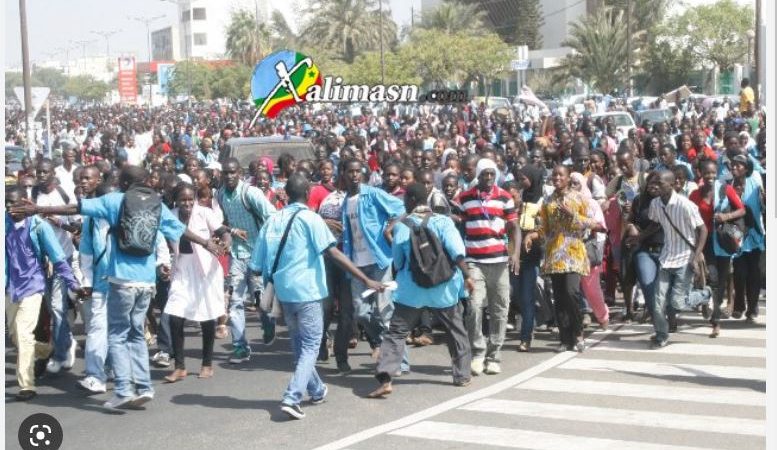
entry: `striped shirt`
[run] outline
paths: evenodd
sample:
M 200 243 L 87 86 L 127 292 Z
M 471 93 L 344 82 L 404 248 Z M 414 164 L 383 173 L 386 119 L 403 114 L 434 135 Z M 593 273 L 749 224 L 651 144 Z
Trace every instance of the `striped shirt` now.
M 648 213 L 649 219 L 660 224 L 664 233 L 664 245 L 658 259 L 663 269 L 678 268 L 688 265 L 695 249 L 690 247 L 686 240 L 695 243 L 696 239 L 696 228 L 705 225 L 697 206 L 687 198 L 673 192 L 668 203 L 665 205 L 660 197 L 654 198 L 650 205 Z M 674 225 L 670 224 L 669 217 Z M 675 227 L 681 232 L 682 236 L 678 232 Z
M 494 185 L 490 193 L 482 193 L 475 187 L 463 192 L 458 196 L 457 203 L 460 209 L 459 214 L 465 225 L 465 244 L 467 261 L 483 263 L 502 263 L 508 261 L 506 223 L 512 221 L 517 221 L 517 213 L 513 199 L 510 193 Z

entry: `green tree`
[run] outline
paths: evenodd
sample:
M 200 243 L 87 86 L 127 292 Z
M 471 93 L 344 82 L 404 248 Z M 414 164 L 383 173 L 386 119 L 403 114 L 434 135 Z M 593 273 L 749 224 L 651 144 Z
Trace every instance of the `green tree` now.
M 507 42 L 519 45 L 527 45 L 531 51 L 542 47 L 542 36 L 540 32 L 540 28 L 544 23 L 544 19 L 542 7 L 539 0 L 518 0 L 520 14 L 517 15 L 514 31 L 512 35 L 512 40 L 508 39 Z
M 681 15 L 669 19 L 662 29 L 664 35 L 670 38 L 671 42 L 677 47 L 690 49 L 699 62 L 708 67 L 717 67 L 723 71 L 732 69 L 735 64 L 745 62 L 747 55 L 747 32 L 754 29 L 754 11 L 750 5 L 739 5 L 732 0 L 720 0 L 714 4 L 702 5 L 686 9 Z
M 451 83 L 460 88 L 465 88 L 471 81 L 487 79 L 498 75 L 506 69 L 512 54 L 511 48 L 501 40 L 499 36 L 493 33 L 488 33 L 481 36 L 473 36 L 462 33 L 448 34 L 440 30 L 417 29 L 412 34 L 408 43 L 400 48 L 399 54 L 402 60 L 410 62 L 414 65 L 414 73 L 420 77 L 424 84 L 434 87 L 441 87 Z
M 385 80 L 385 85 L 396 84 L 419 84 L 423 81 L 415 72 L 415 62 L 403 57 L 403 54 L 391 52 L 384 52 Z M 357 57 L 353 64 L 349 68 L 349 72 L 346 79 L 348 83 L 355 84 L 365 84 L 372 85 L 381 84 L 381 75 L 380 52 L 367 52 Z
M 301 47 L 302 43 L 300 36 L 293 32 L 282 13 L 278 10 L 274 10 L 271 16 L 270 27 L 271 35 L 273 43 L 273 47 L 279 49 L 297 49 Z
M 419 27 L 432 30 L 439 30 L 444 32 L 449 35 L 454 33 L 481 34 L 485 32 L 485 24 L 487 20 L 487 14 L 476 5 L 462 3 L 454 0 L 444 2 L 433 9 L 425 11 L 422 16 Z
M 378 49 L 381 37 L 381 20 L 376 0 L 332 0 L 327 2 L 319 1 L 313 2 L 305 12 L 307 19 L 301 34 L 305 43 L 310 46 L 319 46 L 336 51 L 339 57 L 349 64 L 361 53 Z M 397 41 L 397 24 L 392 20 L 389 8 L 384 4 L 382 23 L 382 33 L 385 49 L 393 48 Z
M 622 11 L 614 11 L 609 8 L 598 8 L 596 12 L 571 25 L 570 36 L 562 45 L 572 48 L 572 53 L 565 57 L 561 65 L 562 70 L 557 75 L 563 78 L 578 78 L 593 88 L 605 93 L 610 93 L 616 88 L 625 85 L 627 53 L 627 33 Z
M 215 70 L 212 77 L 210 77 L 210 88 L 212 98 L 248 99 L 250 95 L 250 83 L 252 71 L 250 67 L 242 65 L 233 65 L 219 68 Z
M 110 90 L 109 84 L 96 79 L 90 75 L 78 75 L 80 76 L 69 77 L 62 88 L 65 95 L 77 97 L 78 99 L 86 101 L 103 101 Z
M 612 8 L 614 11 L 623 12 L 625 17 L 627 17 L 629 3 L 631 3 L 632 17 L 632 29 L 650 31 L 656 29 L 665 20 L 668 9 L 673 0 L 605 0 L 605 5 Z
M 688 84 L 693 68 L 693 54 L 691 48 L 676 48 L 664 39 L 653 43 L 647 47 L 643 59 L 643 72 L 637 76 L 635 84 L 644 92 L 656 95 L 670 91 L 684 84 Z
M 226 48 L 228 56 L 234 60 L 238 61 L 245 65 L 253 67 L 256 64 L 265 56 L 271 52 L 270 37 L 270 32 L 266 24 L 258 24 L 254 13 L 245 9 L 238 9 L 232 13 L 230 21 L 226 29 Z
M 193 97 L 200 99 L 207 99 L 211 98 L 210 80 L 214 71 L 204 64 L 195 62 L 182 61 L 175 64 L 174 71 L 168 85 L 169 87 L 170 95 L 186 95 L 190 93 Z
M 14 89 L 16 87 L 23 86 L 23 76 L 21 72 L 5 72 L 5 94 L 6 98 L 15 98 L 15 94 Z
M 33 85 L 38 86 L 48 87 L 51 89 L 51 93 L 55 95 L 62 95 L 63 89 L 66 83 L 67 79 L 63 72 L 59 69 L 47 67 L 37 67 L 33 69 L 32 75 Z

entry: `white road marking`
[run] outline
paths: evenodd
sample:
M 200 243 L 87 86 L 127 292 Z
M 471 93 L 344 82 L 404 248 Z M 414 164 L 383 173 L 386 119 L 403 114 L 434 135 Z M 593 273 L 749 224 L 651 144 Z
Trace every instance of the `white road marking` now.
M 766 381 L 766 369 L 757 367 L 728 366 L 672 363 L 627 361 L 583 358 L 576 358 L 558 366 L 559 369 L 589 370 L 599 371 L 628 372 L 648 376 L 673 376 L 706 377 L 749 380 Z M 656 353 L 661 353 L 659 349 Z
M 713 431 L 722 433 L 758 436 L 765 436 L 766 425 L 764 420 L 760 420 L 713 416 L 600 407 L 580 405 L 506 400 L 490 398 L 478 401 L 460 408 L 464 410 L 552 419 L 649 427 L 673 430 L 684 430 L 704 432 L 714 423 Z
M 557 392 L 575 394 L 586 394 L 635 398 L 643 398 L 664 400 L 698 402 L 717 404 L 757 406 L 765 407 L 766 401 L 766 394 L 753 391 L 727 388 L 693 388 L 673 386 L 668 383 L 660 385 L 654 385 L 585 380 L 577 379 L 573 380 L 553 378 L 538 377 L 527 381 L 515 388 L 524 390 Z
M 476 445 L 485 445 L 536 450 L 555 450 L 567 448 L 577 450 L 702 450 L 698 447 L 680 446 L 633 441 L 585 437 L 577 435 L 568 435 L 516 429 L 430 421 L 424 421 L 390 433 L 394 435 L 440 441 L 457 442 Z

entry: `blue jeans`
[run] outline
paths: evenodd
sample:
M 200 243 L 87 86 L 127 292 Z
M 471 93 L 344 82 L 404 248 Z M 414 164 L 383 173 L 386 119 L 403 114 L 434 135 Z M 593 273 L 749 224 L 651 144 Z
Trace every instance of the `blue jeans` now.
M 645 311 L 653 312 L 655 301 L 655 295 L 659 268 L 660 268 L 658 259 L 659 253 L 640 250 L 634 255 L 635 275 L 645 298 Z
M 106 295 L 100 292 L 93 292 L 92 298 L 85 301 L 82 308 L 86 334 L 85 357 L 85 372 L 87 376 L 92 376 L 104 384 L 107 380 L 105 369 L 108 355 L 108 325 Z
M 73 337 L 67 317 L 68 304 L 67 285 L 61 277 L 55 275 L 51 278 L 47 305 L 51 314 L 52 322 L 51 332 L 54 350 L 52 358 L 62 363 L 67 360 L 69 350 L 72 344 Z
M 302 400 L 306 391 L 310 397 L 317 397 L 322 395 L 324 391 L 324 385 L 317 372 L 315 366 L 323 333 L 323 310 L 320 301 L 311 301 L 298 303 L 281 302 L 285 321 L 287 325 L 292 348 L 295 369 L 286 391 L 284 392 L 282 402 L 291 405 L 298 405 Z
M 351 292 L 354 309 L 354 317 L 357 323 L 363 327 L 372 348 L 379 347 L 382 341 L 382 334 L 388 327 L 394 308 L 393 302 L 388 298 L 389 292 L 375 293 L 365 299 L 360 296 L 367 288 L 365 284 L 355 278 L 351 278 Z M 368 266 L 360 267 L 361 271 L 370 279 L 383 282 L 392 280 L 390 266 L 382 270 L 374 263 Z
M 139 395 L 147 392 L 154 393 L 150 378 L 148 350 L 144 335 L 144 326 L 146 313 L 154 293 L 154 287 L 131 287 L 110 283 L 107 300 L 109 356 L 111 360 L 115 378 L 114 383 L 114 393 L 121 397 L 134 396 L 136 387 Z
M 514 283 L 513 287 L 514 291 L 518 297 L 522 322 L 521 320 L 520 340 L 527 343 L 532 341 L 535 318 L 536 308 L 534 296 L 534 292 L 539 274 L 539 265 L 523 261 L 520 267 L 519 275 L 510 277 Z
M 693 271 L 687 266 L 676 268 L 661 268 L 658 274 L 653 313 L 653 322 L 656 333 L 656 339 L 660 341 L 668 339 L 668 322 L 666 318 L 667 306 L 671 306 L 676 311 L 688 311 L 708 301 L 710 293 L 698 290 L 691 290 L 691 285 L 693 278 Z
M 245 316 L 244 301 L 247 294 L 253 296 L 255 292 L 259 291 L 261 284 L 258 277 L 252 276 L 248 266 L 250 258 L 245 258 L 241 259 L 232 257 L 230 262 L 229 275 L 229 284 L 231 292 L 228 311 L 230 330 L 234 349 L 241 348 L 248 349 L 248 343 L 245 334 Z

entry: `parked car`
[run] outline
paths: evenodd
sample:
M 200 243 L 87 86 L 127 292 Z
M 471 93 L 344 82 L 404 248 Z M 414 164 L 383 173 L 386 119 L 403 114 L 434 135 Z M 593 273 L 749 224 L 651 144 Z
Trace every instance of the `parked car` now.
M 601 118 L 602 122 L 611 121 L 617 128 L 619 136 L 619 141 L 627 137 L 630 129 L 637 129 L 634 120 L 630 114 L 625 112 L 608 112 L 606 113 L 600 113 L 591 115 L 592 120 L 596 120 L 597 118 Z
M 311 141 L 308 139 L 296 136 L 282 137 L 284 136 L 265 136 L 263 137 L 256 137 L 234 138 L 229 139 L 224 147 L 219 154 L 219 162 L 223 164 L 227 158 L 233 157 L 237 159 L 243 168 L 247 168 L 250 163 L 263 156 L 269 156 L 275 162 L 277 162 L 278 157 L 285 153 L 289 154 L 294 157 L 297 161 L 304 159 L 315 159 L 314 147 Z
M 22 159 L 28 154 L 24 148 L 18 146 L 6 145 L 5 148 L 5 167 L 6 185 L 10 180 L 15 179 L 16 174 L 22 169 Z M 15 178 L 8 178 L 13 177 Z
M 653 124 L 664 122 L 670 122 L 674 116 L 670 109 L 665 108 L 661 109 L 651 109 L 639 111 L 635 112 L 635 119 L 636 123 L 640 125 L 646 120 L 650 121 Z

